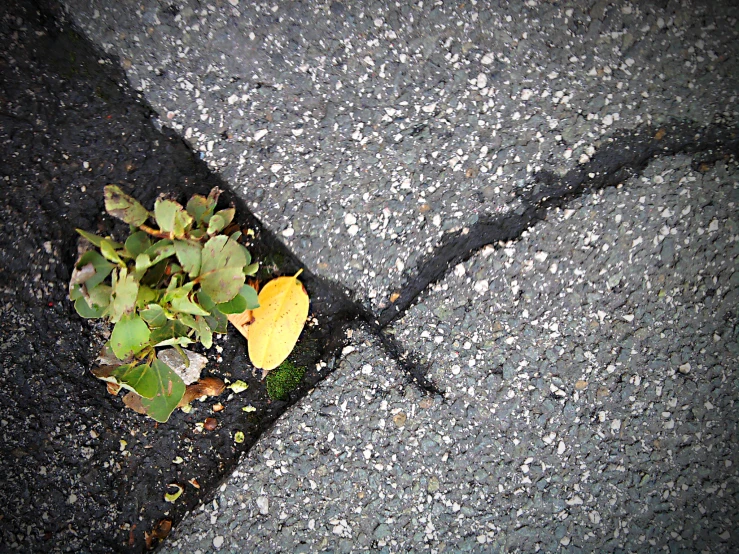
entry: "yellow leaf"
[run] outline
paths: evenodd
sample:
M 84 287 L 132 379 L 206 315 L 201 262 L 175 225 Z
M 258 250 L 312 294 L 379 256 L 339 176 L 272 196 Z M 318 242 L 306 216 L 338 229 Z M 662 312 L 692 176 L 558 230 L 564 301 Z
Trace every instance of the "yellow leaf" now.
M 309 307 L 309 298 L 302 284 L 297 278 L 303 269 L 291 277 L 279 277 L 267 283 L 258 295 L 259 307 L 252 311 L 253 322 L 248 327 L 248 349 L 250 360 L 255 367 L 268 371 L 277 367 L 286 359 L 293 349 L 301 333 L 308 315 Z

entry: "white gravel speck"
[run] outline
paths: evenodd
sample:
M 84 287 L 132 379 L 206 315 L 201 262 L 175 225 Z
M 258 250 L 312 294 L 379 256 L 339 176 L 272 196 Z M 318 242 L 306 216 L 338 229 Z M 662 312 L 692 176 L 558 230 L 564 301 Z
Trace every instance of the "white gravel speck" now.
M 258 141 L 268 134 L 268 130 L 266 129 L 263 129 L 256 131 L 254 135 L 254 141 Z
M 214 536 L 212 543 L 215 548 L 219 549 L 223 546 L 224 542 L 224 537 L 220 535 L 219 535 L 215 537 Z
M 269 499 L 264 496 L 260 496 L 256 501 L 257 506 L 260 514 L 265 515 L 269 514 Z

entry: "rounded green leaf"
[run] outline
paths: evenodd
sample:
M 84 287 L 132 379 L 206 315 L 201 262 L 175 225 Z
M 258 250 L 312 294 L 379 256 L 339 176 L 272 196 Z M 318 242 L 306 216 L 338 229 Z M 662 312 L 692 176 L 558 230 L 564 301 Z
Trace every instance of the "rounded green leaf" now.
M 140 254 L 144 253 L 147 249 L 151 247 L 151 241 L 148 234 L 142 231 L 136 231 L 127 238 L 125 242 L 125 248 L 132 258 L 136 258 Z
M 149 212 L 136 200 L 123 192 L 120 188 L 114 185 L 109 185 L 104 188 L 105 205 L 106 210 L 109 214 L 129 224 L 137 227 L 145 223 L 149 216 Z
M 160 305 L 156 304 L 150 304 L 147 308 L 140 311 L 140 315 L 148 324 L 150 328 L 159 328 L 164 326 L 168 321 L 166 313 Z
M 111 366 L 103 366 L 93 370 L 93 374 L 97 377 L 107 382 L 111 382 L 136 393 L 145 398 L 153 398 L 157 391 L 157 377 L 149 364 L 137 364 L 136 362 L 115 367 Z
M 183 209 L 180 204 L 172 200 L 164 198 L 160 198 L 155 201 L 154 212 L 155 218 L 158 226 L 161 231 L 166 233 L 170 233 L 174 230 L 176 214 Z
M 130 315 L 124 315 L 115 325 L 111 334 L 110 341 L 110 346 L 117 358 L 122 360 L 141 351 L 149 344 L 150 334 L 149 326 L 137 315 L 132 314 Z
M 122 268 L 119 273 L 113 272 L 112 284 L 111 301 L 108 312 L 111 321 L 116 322 L 120 320 L 123 315 L 128 314 L 134 311 L 139 287 L 137 280 L 133 274 L 128 274 L 126 269 Z
M 95 251 L 89 251 L 82 255 L 75 265 L 75 271 L 73 271 L 72 280 L 73 283 L 80 283 L 84 282 L 86 287 L 90 290 L 105 280 L 115 266 L 109 262 L 101 255 Z M 92 264 L 95 273 L 91 273 L 86 270 L 79 276 L 79 272 L 86 268 L 89 269 L 89 264 Z
M 185 271 L 192 278 L 197 277 L 200 271 L 201 265 L 201 256 L 202 246 L 197 241 L 179 240 L 175 240 L 174 245 L 177 258 Z
M 100 318 L 103 314 L 105 310 L 105 307 L 94 306 L 90 306 L 84 297 L 81 297 L 75 300 L 74 306 L 76 311 L 81 317 L 89 319 Z
M 178 375 L 168 366 L 157 358 L 152 363 L 151 367 L 156 377 L 156 392 L 152 399 L 142 398 L 141 403 L 147 414 L 158 422 L 163 423 L 167 421 L 172 413 L 176 408 L 184 394 L 186 387 L 182 378 Z

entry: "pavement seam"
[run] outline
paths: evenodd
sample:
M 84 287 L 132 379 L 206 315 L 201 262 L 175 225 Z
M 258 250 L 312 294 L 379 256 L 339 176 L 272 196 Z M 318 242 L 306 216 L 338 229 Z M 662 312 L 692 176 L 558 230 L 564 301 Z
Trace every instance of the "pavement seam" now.
M 737 129 L 719 125 L 703 127 L 681 121 L 659 127 L 647 126 L 614 135 L 598 151 L 588 163 L 570 171 L 561 178 L 544 171 L 537 174 L 530 186 L 521 193 L 512 211 L 498 216 L 482 218 L 472 226 L 446 238 L 433 254 L 420 262 L 416 274 L 399 291 L 399 296 L 393 304 L 382 311 L 378 318 L 379 328 L 384 329 L 396 320 L 434 283 L 442 279 L 454 265 L 466 261 L 484 246 L 491 245 L 497 248 L 502 243 L 520 238 L 522 233 L 537 222 L 546 218 L 549 209 L 562 207 L 571 200 L 589 192 L 616 185 L 639 173 L 656 157 L 680 154 L 704 154 L 696 165 L 709 164 L 729 155 L 739 156 L 739 133 Z

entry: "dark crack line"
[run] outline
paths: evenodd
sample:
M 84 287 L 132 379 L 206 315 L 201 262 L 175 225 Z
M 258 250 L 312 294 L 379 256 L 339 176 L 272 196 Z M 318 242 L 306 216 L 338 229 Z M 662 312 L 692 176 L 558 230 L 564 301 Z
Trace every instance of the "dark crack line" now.
M 564 206 L 567 202 L 588 192 L 619 184 L 631 176 L 639 174 L 653 158 L 681 154 L 701 155 L 693 164 L 712 163 L 724 157 L 739 155 L 739 129 L 720 125 L 702 127 L 689 123 L 676 121 L 660 127 L 645 126 L 635 130 L 615 133 L 597 152 L 589 162 L 570 171 L 561 179 L 548 172 L 539 172 L 530 187 L 518 196 L 518 206 L 512 212 L 500 216 L 481 219 L 470 228 L 445 238 L 434 254 L 418 263 L 418 273 L 402 287 L 399 298 L 392 305 L 380 312 L 377 322 L 380 329 L 384 329 L 404 314 L 429 287 L 443 278 L 452 267 L 471 258 L 479 249 L 487 245 L 498 247 L 500 243 L 519 239 L 525 230 L 545 218 L 550 209 Z

